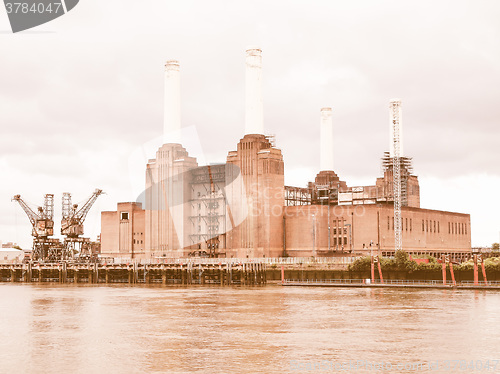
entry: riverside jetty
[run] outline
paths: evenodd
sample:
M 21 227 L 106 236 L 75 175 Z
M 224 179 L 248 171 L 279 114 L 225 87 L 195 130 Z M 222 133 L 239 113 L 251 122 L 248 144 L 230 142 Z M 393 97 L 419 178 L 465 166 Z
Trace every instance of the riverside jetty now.
M 63 262 L 55 263 L 0 264 L 0 282 L 14 282 L 41 283 L 48 282 L 102 284 L 121 283 L 136 284 L 140 283 L 147 284 L 157 283 L 165 285 L 169 284 L 188 285 L 194 284 L 245 285 L 262 285 L 266 283 L 266 264 L 249 262 L 202 262 L 141 264 L 141 263 L 108 264 L 94 263 L 76 263 Z

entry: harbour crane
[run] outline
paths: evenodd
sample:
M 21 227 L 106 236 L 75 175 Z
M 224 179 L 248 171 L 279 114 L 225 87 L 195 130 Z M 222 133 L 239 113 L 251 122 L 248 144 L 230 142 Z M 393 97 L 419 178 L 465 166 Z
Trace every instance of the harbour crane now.
M 50 238 L 54 233 L 54 222 L 53 218 L 54 210 L 54 194 L 46 194 L 44 200 L 44 205 L 37 208 L 36 212 L 22 199 L 20 195 L 15 195 L 12 199 L 12 201 L 17 201 L 28 217 L 32 226 L 33 246 L 32 259 L 35 261 L 48 261 L 55 260 L 61 255 L 62 247 L 60 242 L 58 239 Z
M 12 201 L 17 201 L 24 211 L 28 217 L 32 226 L 32 236 L 35 238 L 46 238 L 53 235 L 53 228 L 54 224 L 53 217 L 54 194 L 46 194 L 45 197 L 44 206 L 37 208 L 38 213 L 35 213 L 29 206 L 21 197 L 20 195 L 15 195 L 12 199 Z
M 62 204 L 61 234 L 65 236 L 64 242 L 65 244 L 66 251 L 72 258 L 76 253 L 81 258 L 90 258 L 92 254 L 90 239 L 81 237 L 80 236 L 84 234 L 83 224 L 89 211 L 97 199 L 104 192 L 100 189 L 96 189 L 91 196 L 83 205 L 79 210 L 78 208 L 78 204 L 72 204 L 71 195 L 70 193 L 63 193 Z

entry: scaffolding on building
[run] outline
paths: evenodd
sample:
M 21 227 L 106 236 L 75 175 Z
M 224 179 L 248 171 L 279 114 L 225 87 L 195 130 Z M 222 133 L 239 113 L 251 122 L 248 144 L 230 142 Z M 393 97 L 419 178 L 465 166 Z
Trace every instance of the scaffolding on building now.
M 189 235 L 191 247 L 192 248 L 198 245 L 198 250 L 206 249 L 208 257 L 225 257 L 226 208 L 227 200 L 224 192 L 225 178 L 225 165 L 214 165 L 212 166 L 201 167 L 192 171 L 193 178 L 191 184 L 191 214 L 189 218 L 192 224 L 192 229 Z
M 294 187 L 290 186 L 285 186 L 285 206 L 294 206 L 311 205 L 312 200 L 312 196 L 311 189 L 309 188 Z
M 409 177 L 413 174 L 412 157 L 399 156 L 399 172 L 401 183 L 401 206 L 408 206 L 409 199 L 408 198 L 409 194 L 408 181 Z M 382 158 L 382 171 L 384 175 L 394 176 L 393 172 L 394 168 L 394 159 L 389 152 L 384 152 L 384 156 Z M 394 202 L 394 189 L 392 185 L 390 186 L 385 186 L 384 191 L 380 195 L 377 201 Z

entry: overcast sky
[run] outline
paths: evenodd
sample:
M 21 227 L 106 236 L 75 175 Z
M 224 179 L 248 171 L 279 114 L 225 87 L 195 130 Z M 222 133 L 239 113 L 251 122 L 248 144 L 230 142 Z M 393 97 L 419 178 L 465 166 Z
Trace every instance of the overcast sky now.
M 500 2 L 496 1 L 249 1 L 82 0 L 71 12 L 47 24 L 19 34 L 11 34 L 6 12 L 0 7 L 0 239 L 30 247 L 30 224 L 19 206 L 9 200 L 17 193 L 35 205 L 42 204 L 44 193 L 56 193 L 56 232 L 59 228 L 61 192 L 72 192 L 74 202 L 84 201 L 97 186 L 108 193 L 98 199 L 86 222 L 86 233 L 94 238 L 100 231 L 100 210 L 114 210 L 118 201 L 134 201 L 137 195 L 130 181 L 144 183 L 144 165 L 130 162 L 139 149 L 163 134 L 163 72 L 165 59 L 179 59 L 181 64 L 182 124 L 197 133 L 206 162 L 224 162 L 228 151 L 234 150 L 244 131 L 244 52 L 248 45 L 260 45 L 263 50 L 264 78 L 264 116 L 266 132 L 274 134 L 284 156 L 286 184 L 303 186 L 319 172 L 319 108 L 333 106 L 335 171 L 349 186 L 372 184 L 381 173 L 381 157 L 388 148 L 388 101 L 394 97 L 402 98 L 405 154 L 414 158 L 414 172 L 420 179 L 422 208 L 447 210 L 471 214 L 473 246 L 488 246 L 499 241 L 500 229 Z

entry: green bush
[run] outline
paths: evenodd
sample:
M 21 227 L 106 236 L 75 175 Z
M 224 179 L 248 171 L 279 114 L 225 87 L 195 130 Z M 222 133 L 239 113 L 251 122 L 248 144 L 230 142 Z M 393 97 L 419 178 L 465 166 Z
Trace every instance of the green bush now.
M 500 258 L 496 257 L 492 257 L 494 258 L 489 258 L 484 261 L 486 271 L 500 271 Z
M 366 256 L 356 259 L 353 263 L 349 265 L 349 270 L 354 271 L 363 271 L 370 270 L 371 260 L 370 256 Z

